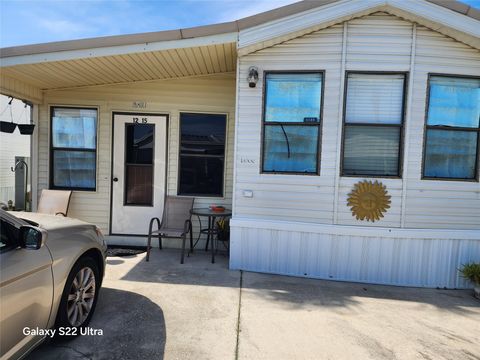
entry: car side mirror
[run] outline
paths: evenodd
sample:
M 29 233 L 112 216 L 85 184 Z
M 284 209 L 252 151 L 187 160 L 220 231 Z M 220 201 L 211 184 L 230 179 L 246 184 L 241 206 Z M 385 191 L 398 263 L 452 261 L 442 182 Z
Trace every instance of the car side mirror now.
M 20 226 L 20 245 L 22 248 L 35 250 L 40 249 L 44 235 L 40 230 L 34 227 L 30 226 Z

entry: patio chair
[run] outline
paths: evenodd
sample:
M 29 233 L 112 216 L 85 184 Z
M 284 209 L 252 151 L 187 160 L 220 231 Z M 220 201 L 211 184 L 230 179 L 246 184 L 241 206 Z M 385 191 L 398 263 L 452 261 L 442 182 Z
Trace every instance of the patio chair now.
M 42 213 L 56 215 L 62 215 L 66 217 L 68 212 L 69 205 L 72 192 L 65 190 L 50 190 L 44 189 L 42 191 L 37 209 L 37 212 Z
M 158 237 L 159 241 L 159 248 L 162 249 L 162 238 L 175 238 L 182 239 L 182 246 L 181 259 L 180 263 L 184 264 L 184 257 L 187 233 L 190 233 L 190 251 L 193 251 L 193 241 L 191 217 L 191 213 L 190 212 L 193 206 L 194 198 L 190 198 L 171 196 L 166 196 L 165 205 L 162 220 L 156 217 L 152 218 L 149 225 L 148 239 L 146 260 L 148 263 L 150 254 L 152 237 Z M 157 223 L 157 230 L 153 230 L 154 221 Z

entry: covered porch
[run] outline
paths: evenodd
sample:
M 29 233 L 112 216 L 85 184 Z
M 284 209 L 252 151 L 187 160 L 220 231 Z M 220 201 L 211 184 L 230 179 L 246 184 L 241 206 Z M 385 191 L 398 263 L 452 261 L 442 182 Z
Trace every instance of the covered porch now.
M 32 210 L 36 209 L 39 196 L 43 189 L 71 189 L 72 194 L 68 215 L 97 225 L 107 237 L 109 244 L 146 246 L 149 218 L 162 215 L 164 195 L 191 196 L 195 198 L 194 207 L 206 207 L 214 203 L 231 209 L 233 181 L 233 154 L 235 115 L 236 55 L 236 30 L 231 23 L 214 26 L 134 35 L 120 36 L 2 49 L 0 93 L 27 101 L 33 105 L 32 120 L 36 127 L 32 140 Z M 199 222 L 194 219 L 194 237 L 198 234 Z M 178 241 L 167 241 L 163 245 L 178 246 Z

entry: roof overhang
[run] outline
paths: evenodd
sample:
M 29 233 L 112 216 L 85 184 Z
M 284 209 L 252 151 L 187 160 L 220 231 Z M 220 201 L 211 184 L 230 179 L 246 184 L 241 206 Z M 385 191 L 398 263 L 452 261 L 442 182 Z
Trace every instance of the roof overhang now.
M 15 89 L 8 89 L 7 85 L 13 83 L 8 79 L 15 79 L 17 84 L 23 83 L 27 86 L 43 91 L 48 90 L 146 81 L 234 72 L 236 67 L 236 50 L 237 32 L 224 33 L 186 38 L 109 46 L 85 48 L 85 43 L 62 44 L 62 49 L 71 48 L 63 51 L 43 52 L 49 47 L 47 43 L 37 48 L 37 53 L 32 52 L 30 48 L 6 50 L 7 54 L 18 54 L 11 56 L 6 56 L 0 59 L 1 69 L 0 91 L 13 96 Z M 93 46 L 97 40 L 91 40 Z

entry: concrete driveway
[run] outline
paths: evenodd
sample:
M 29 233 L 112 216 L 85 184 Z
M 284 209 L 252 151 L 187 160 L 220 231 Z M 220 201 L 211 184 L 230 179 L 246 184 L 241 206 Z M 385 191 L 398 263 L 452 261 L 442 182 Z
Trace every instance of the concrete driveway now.
M 472 297 L 470 291 L 418 289 L 315 280 L 233 271 L 229 271 L 227 259 L 218 255 L 216 264 L 210 264 L 208 255 L 200 251 L 189 257 L 184 265 L 179 265 L 179 251 L 154 249 L 149 263 L 145 262 L 144 255 L 108 258 L 108 268 L 95 315 L 90 326 L 104 331 L 102 336 L 80 336 L 71 341 L 54 341 L 41 346 L 30 355 L 30 359 L 251 359 L 480 359 L 480 302 Z

